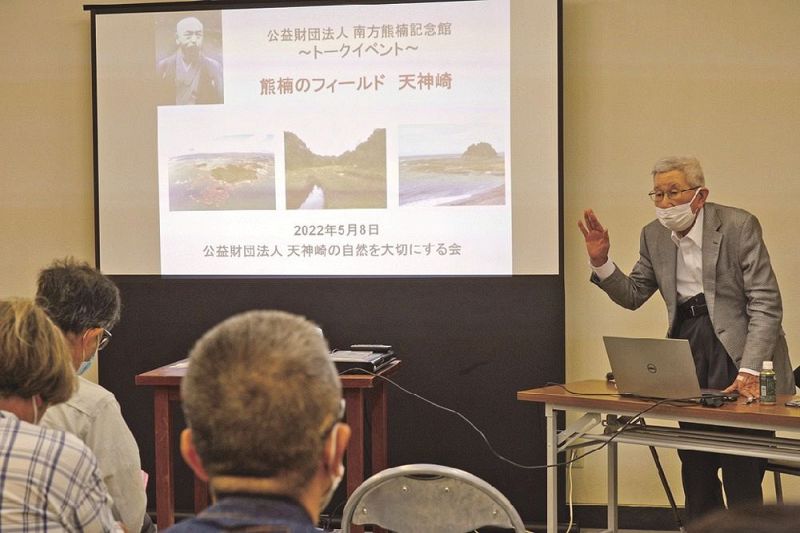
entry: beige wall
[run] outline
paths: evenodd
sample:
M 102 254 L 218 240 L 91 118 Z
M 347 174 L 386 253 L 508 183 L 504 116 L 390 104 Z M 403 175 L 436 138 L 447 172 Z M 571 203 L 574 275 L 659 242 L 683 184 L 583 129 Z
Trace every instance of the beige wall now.
M 4 30 L 0 35 L 0 99 L 2 103 L 0 137 L 3 155 L 0 159 L 0 273 L 0 296 L 19 295 L 29 296 L 33 294 L 36 270 L 56 256 L 71 254 L 84 259 L 93 259 L 93 213 L 90 44 L 89 19 L 78 1 L 58 2 L 13 0 L 0 2 L 0 19 L 5 21 Z
M 84 4 L 116 4 L 115 0 L 0 0 L 0 18 L 5 26 L 0 35 L 0 144 L 2 151 L 0 158 L 0 298 L 12 296 L 32 297 L 35 292 L 35 281 L 38 270 L 57 257 L 71 256 L 94 263 L 94 198 L 93 179 L 90 15 L 82 9 Z M 85 377 L 97 381 L 97 365 L 91 368 Z
M 745 207 L 759 216 L 782 289 L 790 349 L 800 350 L 799 334 L 800 283 L 793 278 L 800 261 L 794 245 L 797 224 L 792 220 L 800 188 L 795 178 L 800 161 L 796 130 L 800 124 L 800 3 L 795 0 L 564 0 L 564 178 L 567 379 L 599 378 L 608 370 L 600 341 L 603 334 L 660 336 L 665 332 L 665 310 L 657 297 L 636 313 L 620 310 L 587 281 L 588 269 L 576 223 L 584 207 L 593 207 L 611 232 L 613 258 L 626 270 L 636 261 L 640 227 L 654 217 L 647 199 L 649 167 L 661 155 L 691 153 L 702 159 L 713 201 Z M 94 253 L 89 15 L 82 10 L 83 0 L 1 0 L 0 17 L 7 25 L 0 37 L 0 145 L 4 150 L 0 163 L 0 297 L 33 294 L 36 270 L 55 257 L 70 255 L 92 261 Z M 623 449 L 620 498 L 623 504 L 666 505 L 647 451 Z M 605 503 L 603 452 L 574 471 L 576 503 Z M 672 487 L 679 490 L 680 480 L 674 452 L 663 451 Z M 800 484 L 791 484 L 786 495 L 800 501 Z

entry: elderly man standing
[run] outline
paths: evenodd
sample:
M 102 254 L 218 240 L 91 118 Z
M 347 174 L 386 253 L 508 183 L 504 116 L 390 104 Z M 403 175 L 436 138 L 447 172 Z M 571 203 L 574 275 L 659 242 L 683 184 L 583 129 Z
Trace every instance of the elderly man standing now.
M 88 264 L 66 259 L 55 263 L 39 272 L 36 301 L 62 330 L 71 351 L 71 360 L 78 377 L 78 387 L 74 395 L 65 402 L 48 410 L 42 421 L 43 426 L 70 432 L 79 437 L 96 455 L 104 481 L 114 500 L 114 511 L 130 533 L 155 530 L 146 511 L 146 498 L 138 446 L 121 413 L 119 403 L 110 391 L 79 376 L 87 370 L 111 338 L 110 331 L 120 318 L 120 294 L 112 281 Z
M 776 372 L 778 393 L 794 393 L 795 389 L 785 336 L 781 326 L 782 310 L 781 296 L 757 218 L 746 211 L 707 202 L 709 193 L 699 161 L 692 157 L 669 157 L 658 161 L 652 170 L 653 188 L 649 194 L 655 205 L 656 220 L 643 228 L 640 239 L 640 258 L 627 277 L 608 257 L 610 242 L 608 232 L 590 209 L 578 223 L 583 234 L 593 273 L 590 280 L 607 293 L 615 303 L 629 309 L 637 309 L 658 289 L 666 302 L 669 318 L 668 337 L 689 339 L 700 386 L 738 392 L 749 399 L 759 397 L 758 373 L 764 361 L 772 361 Z M 722 468 L 726 501 L 732 506 L 762 501 L 761 483 L 766 460 L 682 450 L 680 454 L 687 513 L 690 521 L 724 506 L 717 470 Z M 713 425 L 702 429 L 713 430 Z
M 300 317 L 277 311 L 251 311 L 230 318 L 206 333 L 192 349 L 187 374 L 182 383 L 181 394 L 188 427 L 181 436 L 182 456 L 200 479 L 208 480 L 215 503 L 196 517 L 179 523 L 167 531 L 213 532 L 237 530 L 303 533 L 317 532 L 315 525 L 344 473 L 342 460 L 350 435 L 350 427 L 341 421 L 343 406 L 341 384 L 330 357 L 327 344 L 314 324 Z
M 96 460 L 89 448 L 73 435 L 36 426 L 47 408 L 69 398 L 74 390 L 75 378 L 69 350 L 57 328 L 42 310 L 29 300 L 0 300 L 0 531 L 30 531 L 105 532 L 117 530 L 110 507 L 111 501 L 98 469 Z
M 161 84 L 162 102 L 166 104 L 191 105 L 196 104 L 217 104 L 223 102 L 223 81 L 221 64 L 203 53 L 204 28 L 202 22 L 194 17 L 187 17 L 177 23 L 175 36 L 177 48 L 176 52 L 160 61 L 157 66 L 157 73 Z

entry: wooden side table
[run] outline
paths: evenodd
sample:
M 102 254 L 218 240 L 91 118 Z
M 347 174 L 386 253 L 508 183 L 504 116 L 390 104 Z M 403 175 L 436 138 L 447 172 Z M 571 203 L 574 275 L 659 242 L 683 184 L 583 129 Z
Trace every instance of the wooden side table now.
M 372 474 L 388 467 L 388 449 L 387 440 L 388 428 L 387 393 L 384 380 L 373 375 L 350 373 L 340 375 L 346 407 L 346 420 L 353 430 L 346 456 L 346 491 L 348 496 L 365 480 L 365 422 L 367 406 L 371 407 L 370 422 Z M 188 369 L 188 358 L 135 376 L 136 385 L 154 387 L 154 401 L 155 477 L 157 526 L 161 530 L 174 524 L 174 496 L 173 451 L 171 403 L 180 401 L 180 384 Z M 197 514 L 208 506 L 208 487 L 204 481 L 194 478 L 194 509 Z M 378 371 L 377 375 L 387 377 L 396 372 L 401 363 L 401 359 L 395 359 Z

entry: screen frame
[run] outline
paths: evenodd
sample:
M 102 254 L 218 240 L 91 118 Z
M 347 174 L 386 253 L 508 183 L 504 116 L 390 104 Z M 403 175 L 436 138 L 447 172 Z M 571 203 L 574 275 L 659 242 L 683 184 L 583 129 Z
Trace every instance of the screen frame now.
M 90 12 L 91 40 L 92 129 L 93 133 L 94 232 L 95 266 L 101 268 L 100 245 L 100 187 L 99 164 L 99 128 L 98 121 L 96 16 L 106 14 L 212 10 L 347 5 L 373 5 L 464 2 L 481 0 L 360 0 L 349 2 L 342 0 L 265 0 L 258 2 L 243 0 L 198 0 L 190 2 L 127 3 L 102 5 L 85 3 L 84 10 Z M 564 272 L 564 138 L 563 115 L 563 0 L 553 0 L 556 5 L 556 51 L 557 57 L 556 74 L 557 122 L 556 126 L 557 148 L 556 164 L 557 170 L 557 256 L 558 272 L 554 274 L 536 274 L 518 273 L 491 275 L 421 274 L 413 275 L 362 275 L 333 274 L 327 275 L 248 275 L 176 275 L 154 274 L 127 274 L 136 276 L 149 275 L 165 278 L 200 278 L 207 279 L 222 278 L 369 278 L 467 278 L 521 276 L 557 276 L 563 280 Z M 513 113 L 510 122 L 513 128 Z M 512 4 L 521 0 L 510 0 Z

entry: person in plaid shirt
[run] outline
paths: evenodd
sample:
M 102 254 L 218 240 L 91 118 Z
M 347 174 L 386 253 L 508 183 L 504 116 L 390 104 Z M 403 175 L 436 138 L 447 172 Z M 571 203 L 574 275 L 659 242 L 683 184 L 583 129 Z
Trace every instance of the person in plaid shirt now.
M 0 300 L 0 531 L 5 533 L 58 531 L 79 532 L 107 532 L 120 530 L 112 515 L 110 498 L 100 475 L 94 455 L 78 438 L 64 432 L 42 428 L 37 425 L 47 406 L 65 401 L 74 391 L 76 378 L 72 367 L 70 353 L 62 334 L 42 310 L 29 300 Z

